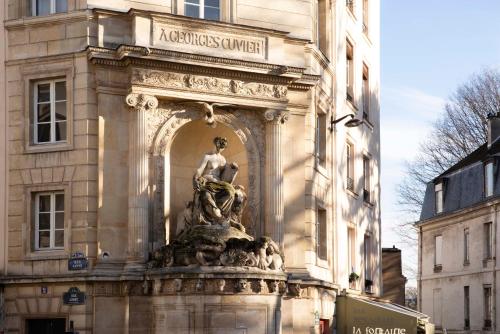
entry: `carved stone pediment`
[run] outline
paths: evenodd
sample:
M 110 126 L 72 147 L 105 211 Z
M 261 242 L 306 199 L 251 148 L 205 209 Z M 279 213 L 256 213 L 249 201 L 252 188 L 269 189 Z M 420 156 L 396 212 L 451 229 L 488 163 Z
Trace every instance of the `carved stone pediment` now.
M 206 76 L 154 70 L 140 69 L 134 69 L 132 75 L 132 84 L 160 88 L 165 88 L 185 90 L 204 93 L 212 93 L 242 97 L 251 97 L 271 100 L 286 101 L 288 89 L 286 85 L 261 83 L 255 82 L 247 82 L 242 80 L 219 78 L 211 76 Z

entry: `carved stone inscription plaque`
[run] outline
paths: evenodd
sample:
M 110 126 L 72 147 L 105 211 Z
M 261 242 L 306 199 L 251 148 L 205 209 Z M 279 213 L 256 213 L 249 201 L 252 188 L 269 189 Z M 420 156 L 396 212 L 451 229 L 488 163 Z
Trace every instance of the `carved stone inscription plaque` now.
M 239 35 L 195 28 L 176 26 L 163 23 L 155 22 L 153 26 L 153 44 L 155 47 L 184 52 L 205 54 L 220 57 L 255 60 L 266 60 L 266 38 L 243 35 Z

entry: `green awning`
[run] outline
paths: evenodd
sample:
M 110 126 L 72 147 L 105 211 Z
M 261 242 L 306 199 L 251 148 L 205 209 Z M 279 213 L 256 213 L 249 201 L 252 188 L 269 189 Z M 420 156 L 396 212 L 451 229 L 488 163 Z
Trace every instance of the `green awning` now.
M 416 334 L 424 333 L 428 334 L 433 333 L 433 326 L 429 323 L 429 319 L 426 315 L 396 304 L 361 297 L 361 296 L 342 295 L 337 297 L 336 306 L 336 323 L 337 333 L 342 334 Z

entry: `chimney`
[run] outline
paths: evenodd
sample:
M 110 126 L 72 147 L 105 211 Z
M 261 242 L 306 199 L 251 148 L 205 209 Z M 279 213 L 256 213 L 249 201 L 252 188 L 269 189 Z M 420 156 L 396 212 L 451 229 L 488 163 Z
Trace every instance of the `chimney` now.
M 488 148 L 500 138 L 500 113 L 496 113 L 496 114 L 491 113 L 487 115 L 488 127 Z

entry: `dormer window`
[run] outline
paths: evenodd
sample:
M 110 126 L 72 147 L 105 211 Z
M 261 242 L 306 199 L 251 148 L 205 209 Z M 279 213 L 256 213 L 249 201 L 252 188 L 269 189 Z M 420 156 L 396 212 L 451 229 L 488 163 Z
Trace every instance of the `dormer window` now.
M 488 161 L 484 166 L 484 187 L 485 197 L 488 197 L 493 195 L 493 184 L 494 186 L 493 177 L 493 161 Z
M 444 183 L 440 182 L 436 184 L 435 185 L 435 205 L 436 213 L 441 213 L 443 210 L 443 199 L 444 201 L 443 192 L 443 184 Z
M 186 16 L 210 20 L 220 20 L 220 0 L 184 0 L 184 6 L 185 4 L 184 11 Z

